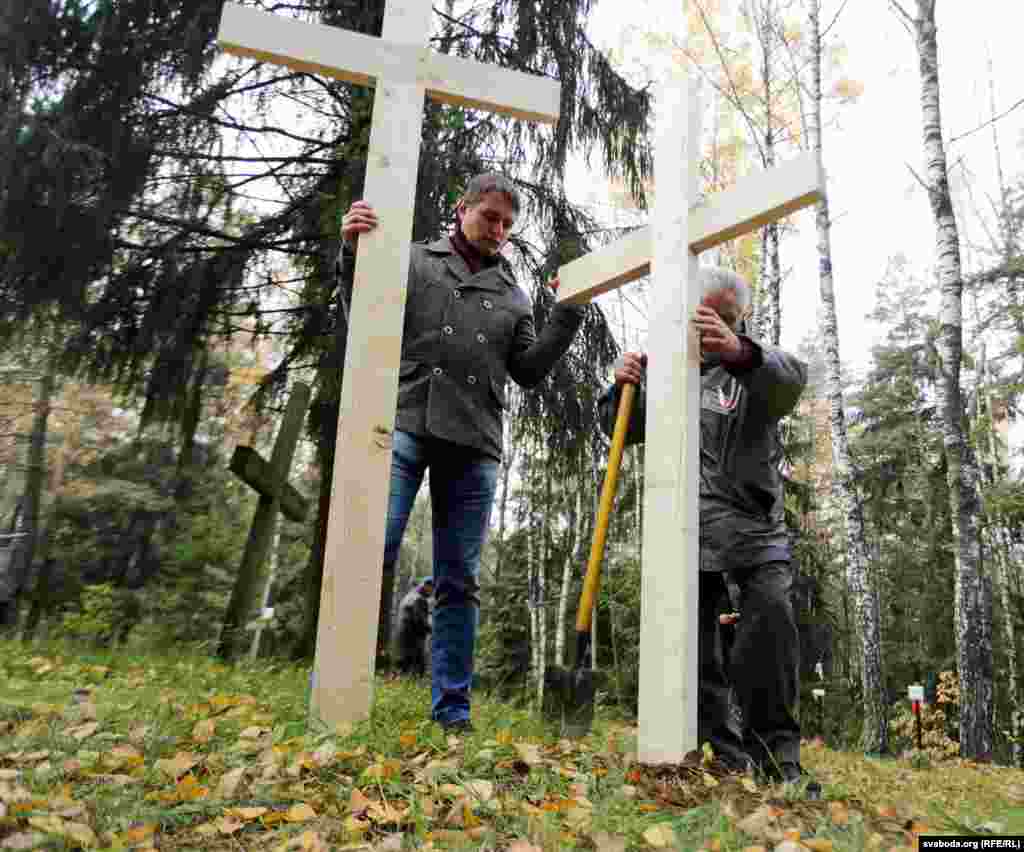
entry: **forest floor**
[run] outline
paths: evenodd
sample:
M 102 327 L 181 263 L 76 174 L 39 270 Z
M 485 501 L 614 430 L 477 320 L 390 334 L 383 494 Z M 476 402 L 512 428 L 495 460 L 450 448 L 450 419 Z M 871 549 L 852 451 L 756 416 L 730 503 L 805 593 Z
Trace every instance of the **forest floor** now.
M 229 667 L 200 656 L 114 655 L 0 641 L 0 849 L 319 850 L 346 849 L 385 852 L 413 849 L 469 848 L 523 852 L 568 848 L 615 852 L 652 849 L 775 850 L 782 852 L 913 849 L 919 834 L 1024 834 L 1024 771 L 961 762 L 878 761 L 808 743 L 803 763 L 824 786 L 820 801 L 717 771 L 715 764 L 667 771 L 635 764 L 635 727 L 599 717 L 593 733 L 583 741 L 557 740 L 533 714 L 482 698 L 474 700 L 475 733 L 456 739 L 424 719 L 429 697 L 425 684 L 400 680 L 380 681 L 371 719 L 336 731 L 306 724 L 307 668 L 263 662 Z

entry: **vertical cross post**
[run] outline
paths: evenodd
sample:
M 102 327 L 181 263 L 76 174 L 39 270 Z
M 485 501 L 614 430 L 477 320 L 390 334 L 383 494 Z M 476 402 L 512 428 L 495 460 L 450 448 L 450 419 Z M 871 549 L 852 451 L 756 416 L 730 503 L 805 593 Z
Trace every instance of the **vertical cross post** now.
M 648 430 L 644 457 L 646 477 L 642 561 L 639 693 L 639 759 L 646 763 L 677 762 L 697 741 L 697 672 L 698 504 L 699 478 L 692 473 L 699 468 L 699 421 L 692 414 L 700 408 L 699 346 L 690 319 L 700 299 L 697 259 L 689 247 L 689 202 L 696 196 L 700 130 L 699 98 L 696 85 L 690 85 L 680 72 L 673 70 L 661 89 L 658 102 L 655 171 L 658 181 L 653 212 L 653 241 L 649 344 L 652 355 L 647 372 L 646 423 L 659 425 Z
M 381 38 L 316 24 L 307 24 L 225 3 L 218 41 L 233 53 L 376 88 L 368 154 L 364 197 L 377 211 L 380 227 L 360 237 L 355 273 L 326 539 L 312 701 L 314 714 L 330 725 L 365 717 L 371 706 L 391 455 L 424 96 L 453 104 L 554 124 L 559 114 L 560 87 L 557 81 L 431 51 L 426 44 L 431 31 L 432 0 L 387 0 Z

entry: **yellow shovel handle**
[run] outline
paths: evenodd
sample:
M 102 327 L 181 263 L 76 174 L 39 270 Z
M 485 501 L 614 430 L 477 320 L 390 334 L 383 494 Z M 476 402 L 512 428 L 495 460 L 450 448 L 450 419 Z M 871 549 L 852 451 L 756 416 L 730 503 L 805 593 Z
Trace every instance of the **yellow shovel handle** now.
M 604 552 L 611 511 L 614 502 L 624 446 L 632 411 L 636 388 L 633 383 L 625 383 L 622 387 L 605 479 L 602 490 L 586 574 L 577 615 L 576 629 L 579 634 L 590 630 L 592 612 L 600 587 L 600 570 Z

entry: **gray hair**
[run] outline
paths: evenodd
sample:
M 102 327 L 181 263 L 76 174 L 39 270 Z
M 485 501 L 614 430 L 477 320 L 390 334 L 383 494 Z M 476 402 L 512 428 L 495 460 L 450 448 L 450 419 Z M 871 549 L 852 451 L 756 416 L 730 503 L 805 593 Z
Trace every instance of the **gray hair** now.
M 699 276 L 702 298 L 712 293 L 724 291 L 732 291 L 735 295 L 737 305 L 744 311 L 750 307 L 752 299 L 751 287 L 741 276 L 730 270 L 719 267 L 705 267 L 700 269 Z
M 514 183 L 504 175 L 494 172 L 488 172 L 473 177 L 468 184 L 462 198 L 462 202 L 468 207 L 472 206 L 480 202 L 486 194 L 494 192 L 500 193 L 506 197 L 512 205 L 514 213 L 518 216 L 520 209 L 520 199 L 518 191 Z

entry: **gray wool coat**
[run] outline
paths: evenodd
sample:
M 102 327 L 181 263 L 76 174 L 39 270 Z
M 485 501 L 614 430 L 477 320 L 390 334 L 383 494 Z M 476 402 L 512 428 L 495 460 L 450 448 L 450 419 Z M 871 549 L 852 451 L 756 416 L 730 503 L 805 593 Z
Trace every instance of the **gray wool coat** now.
M 395 428 L 418 435 L 431 436 L 469 447 L 498 460 L 502 459 L 503 415 L 506 408 L 506 384 L 508 377 L 526 389 L 538 385 L 568 349 L 584 317 L 584 307 L 555 306 L 539 336 L 536 331 L 530 297 L 518 287 L 505 260 L 474 275 L 446 236 L 431 243 L 414 243 L 411 250 L 402 346 Z M 354 256 L 346 249 L 338 259 L 339 291 L 348 304 L 351 294 L 340 282 L 351 281 L 342 265 L 354 263 Z

